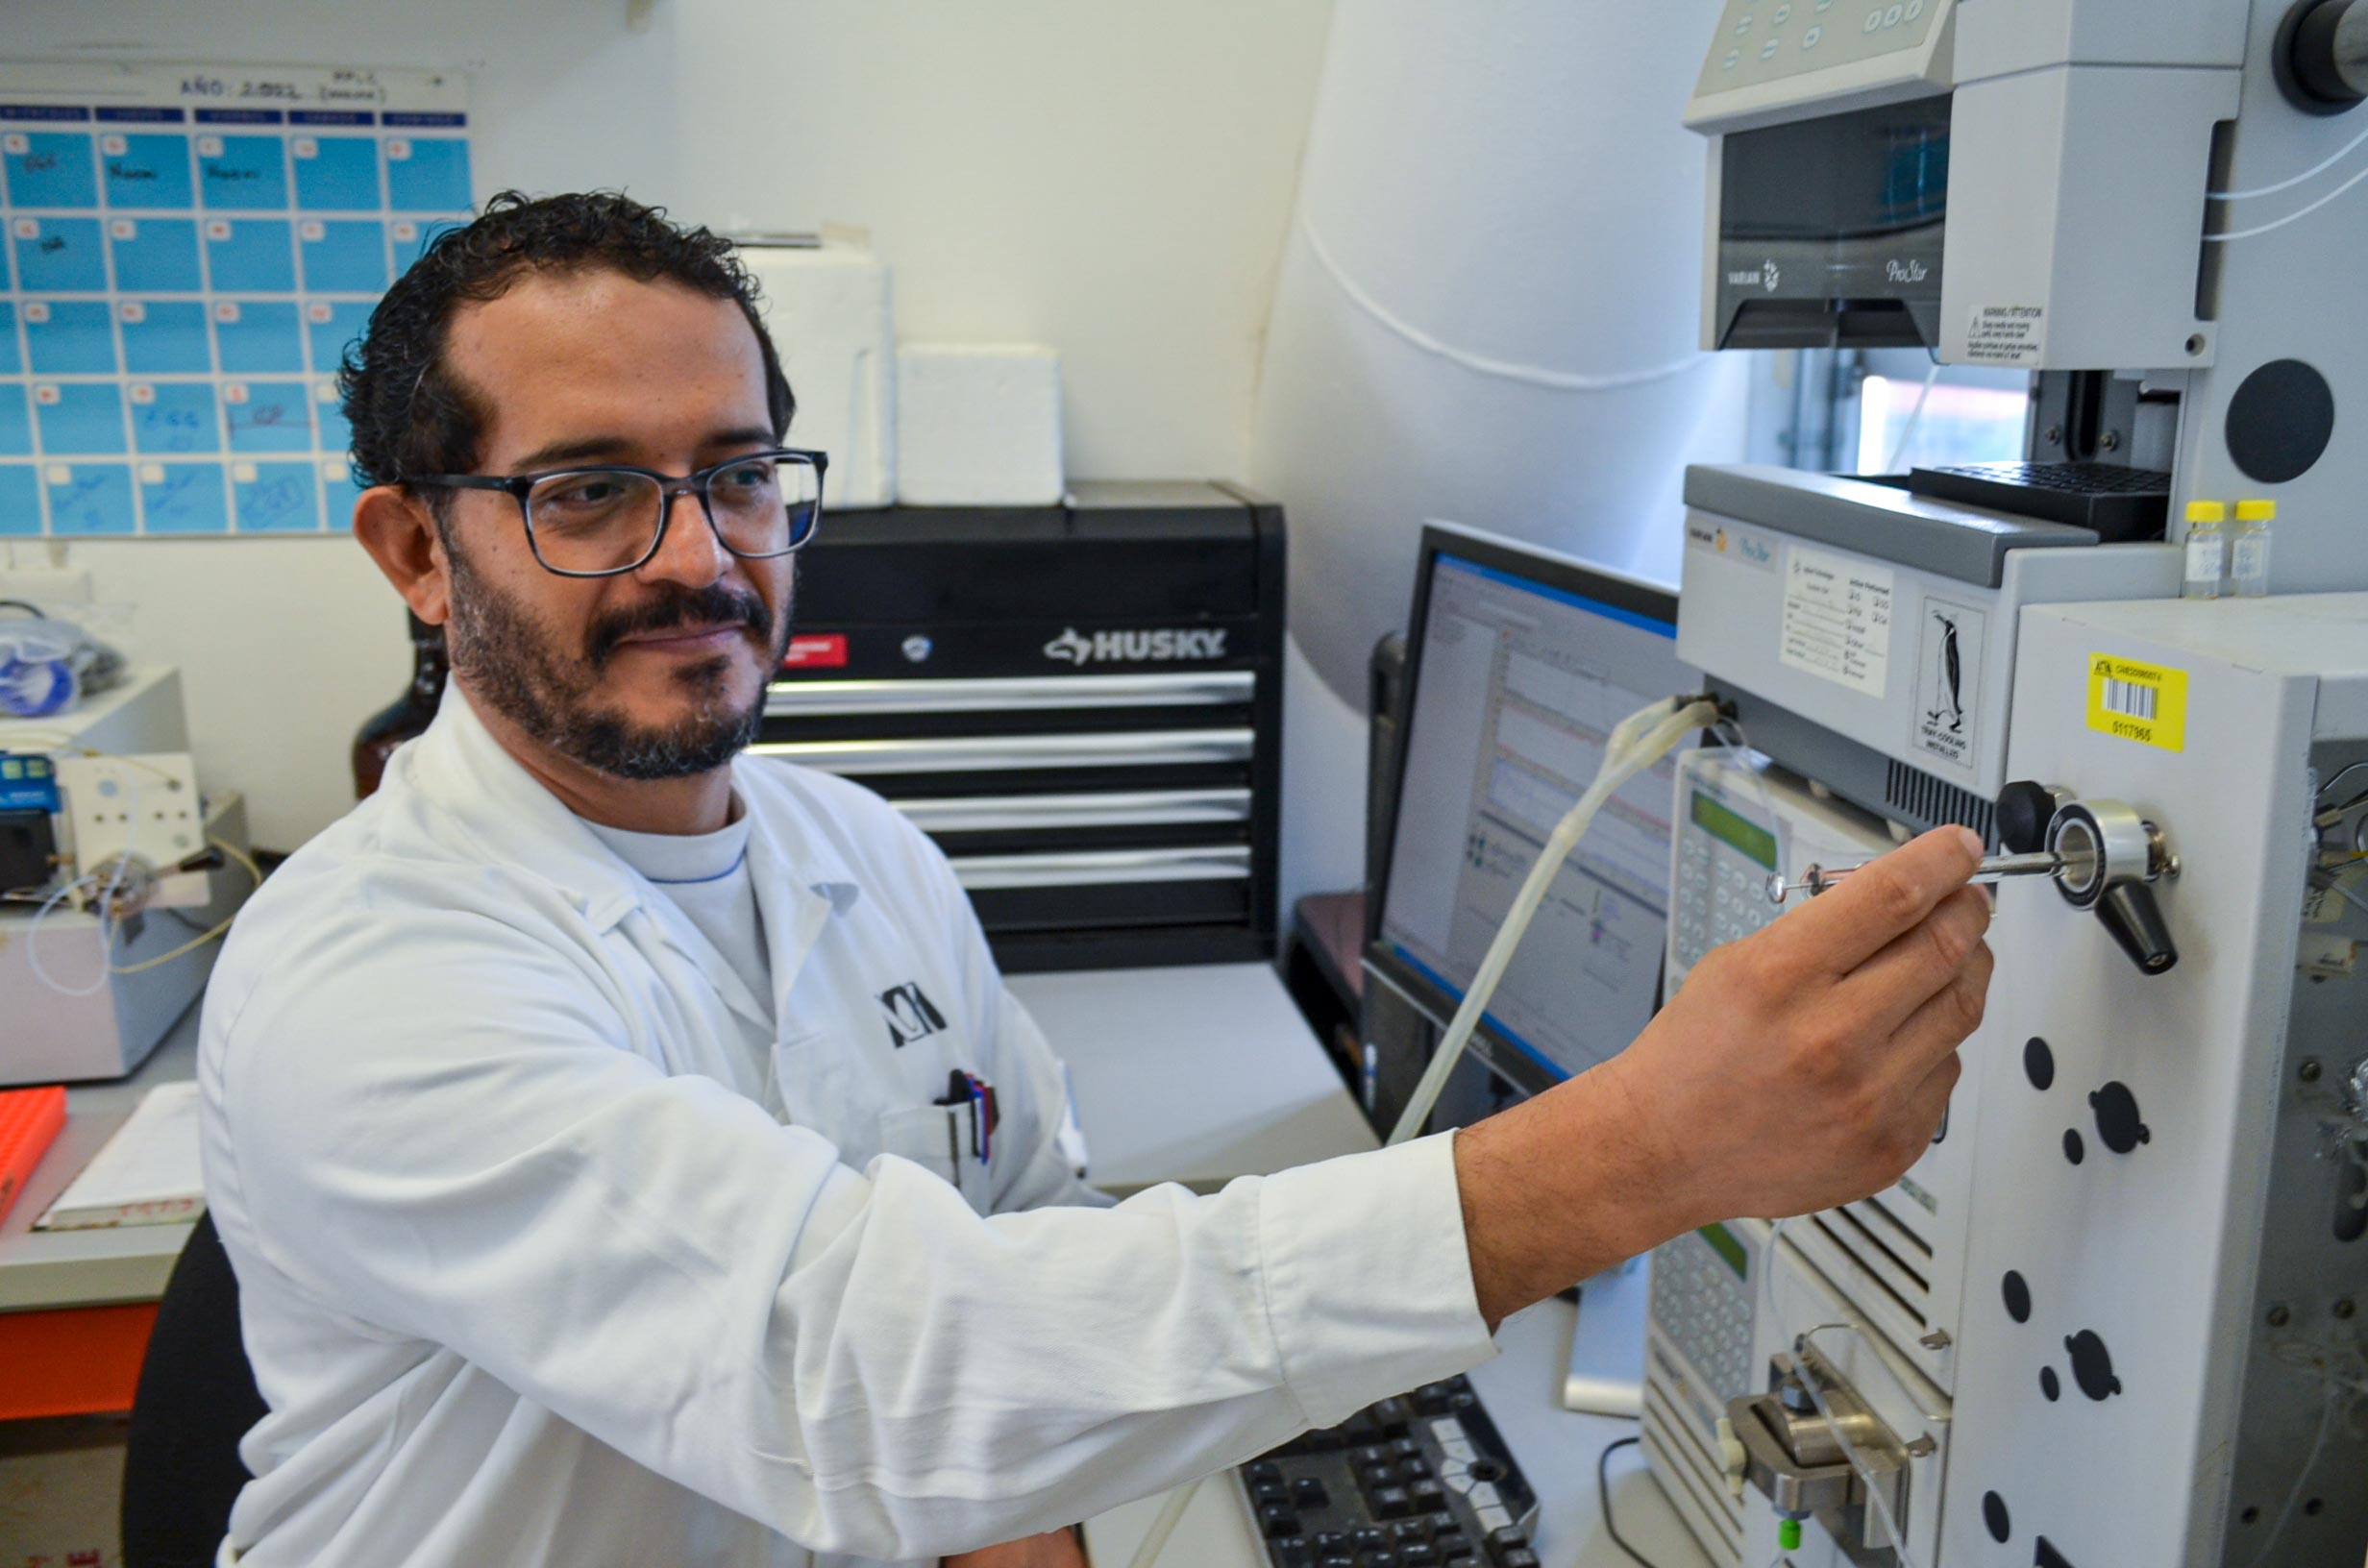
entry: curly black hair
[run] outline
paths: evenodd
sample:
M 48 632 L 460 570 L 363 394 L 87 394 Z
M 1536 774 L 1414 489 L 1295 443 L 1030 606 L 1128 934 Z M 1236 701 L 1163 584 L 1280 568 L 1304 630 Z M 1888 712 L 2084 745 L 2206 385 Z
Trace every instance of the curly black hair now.
M 415 476 L 470 472 L 478 462 L 485 412 L 444 362 L 449 326 L 459 306 L 498 299 L 528 273 L 612 270 L 638 281 L 666 280 L 738 305 L 760 344 L 771 418 L 777 440 L 785 435 L 796 404 L 778 356 L 756 307 L 758 289 L 727 240 L 703 227 L 686 229 L 668 221 L 665 211 L 610 191 L 532 198 L 510 189 L 495 195 L 475 221 L 440 233 L 376 306 L 365 332 L 345 351 L 337 384 L 352 433 L 351 462 L 363 485 L 403 484 Z

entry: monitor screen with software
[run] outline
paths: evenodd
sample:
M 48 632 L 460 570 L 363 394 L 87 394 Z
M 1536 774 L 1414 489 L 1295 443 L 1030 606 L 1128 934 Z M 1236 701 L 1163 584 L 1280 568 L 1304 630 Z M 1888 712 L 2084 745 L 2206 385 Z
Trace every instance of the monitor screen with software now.
M 1699 679 L 1675 658 L 1677 596 L 1671 589 L 1481 534 L 1433 525 L 1424 530 L 1408 639 L 1407 693 L 1391 847 L 1382 874 L 1374 962 L 1442 1027 L 1451 1016 L 1549 832 L 1595 775 L 1611 727 L 1649 701 L 1699 688 Z M 1673 765 L 1665 758 L 1608 800 L 1573 857 L 1562 868 L 1492 999 L 1472 1049 L 1516 1087 L 1536 1092 L 1616 1054 L 1646 1025 L 1658 1002 L 1667 904 Z

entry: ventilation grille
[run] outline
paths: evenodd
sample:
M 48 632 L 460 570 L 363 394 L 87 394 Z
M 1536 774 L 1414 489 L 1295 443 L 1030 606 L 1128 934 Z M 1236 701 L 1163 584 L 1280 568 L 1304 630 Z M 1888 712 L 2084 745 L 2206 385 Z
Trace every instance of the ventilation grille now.
M 1995 844 L 1994 803 L 1957 786 L 1946 783 L 1896 760 L 1889 761 L 1885 803 L 1925 830 L 1945 823 L 1958 823 L 1974 829 L 1988 844 Z
M 1692 1423 L 1678 1410 L 1664 1388 L 1649 1377 L 1645 1384 L 1640 1435 L 1648 1465 L 1682 1521 L 1717 1568 L 1740 1568 L 1743 1541 L 1742 1504 L 1729 1494 L 1717 1462 Z
M 1811 1222 L 1829 1243 L 1847 1255 L 1879 1294 L 1919 1330 L 1929 1326 L 1932 1302 L 1933 1249 L 1927 1239 L 1904 1223 L 1880 1198 L 1872 1198 L 1813 1215 Z M 1880 1316 L 1885 1301 L 1865 1299 L 1862 1292 L 1860 1306 Z

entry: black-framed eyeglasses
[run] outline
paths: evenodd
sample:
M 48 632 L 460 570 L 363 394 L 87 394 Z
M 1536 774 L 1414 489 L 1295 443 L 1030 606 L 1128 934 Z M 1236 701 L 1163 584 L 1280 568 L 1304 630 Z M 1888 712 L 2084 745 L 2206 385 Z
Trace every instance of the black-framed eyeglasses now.
M 743 559 L 769 559 L 791 553 L 809 542 L 818 525 L 827 455 L 815 450 L 771 449 L 725 460 L 682 477 L 627 465 L 580 466 L 509 477 L 466 475 L 421 476 L 406 481 L 413 486 L 503 491 L 517 502 L 534 557 L 555 575 L 588 577 L 629 573 L 647 563 L 660 548 L 679 495 L 695 495 L 712 530 L 725 549 Z

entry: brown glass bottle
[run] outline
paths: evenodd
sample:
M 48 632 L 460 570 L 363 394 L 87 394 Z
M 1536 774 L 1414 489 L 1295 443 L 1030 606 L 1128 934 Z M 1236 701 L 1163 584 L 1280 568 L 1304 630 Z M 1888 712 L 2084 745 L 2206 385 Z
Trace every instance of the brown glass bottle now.
M 358 732 L 351 754 L 358 798 L 366 798 L 379 787 L 386 761 L 401 744 L 424 732 L 432 721 L 444 690 L 448 667 L 442 628 L 423 623 L 415 616 L 407 616 L 414 653 L 414 670 L 409 687 L 399 700 L 369 718 Z

